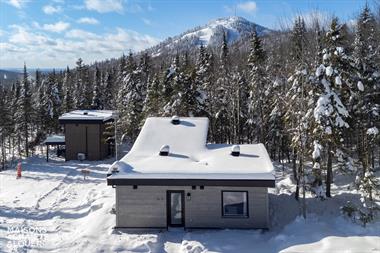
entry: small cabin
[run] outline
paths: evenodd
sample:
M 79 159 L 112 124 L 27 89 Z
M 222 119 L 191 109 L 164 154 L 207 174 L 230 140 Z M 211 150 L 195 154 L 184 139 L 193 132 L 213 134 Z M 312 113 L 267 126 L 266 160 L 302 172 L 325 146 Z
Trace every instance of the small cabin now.
M 273 165 L 263 144 L 245 144 L 241 145 L 219 144 L 207 144 L 208 118 L 174 118 L 148 118 L 129 153 L 111 166 L 108 172 L 107 183 L 115 188 L 116 194 L 115 210 L 116 214 L 116 227 L 123 228 L 165 228 L 172 227 L 195 228 L 268 228 L 270 223 L 269 218 L 269 207 L 268 188 L 275 187 L 275 178 L 273 174 Z
M 59 123 L 64 126 L 65 142 L 65 156 L 66 160 L 101 160 L 113 154 L 114 152 L 114 137 L 115 129 L 113 125 L 117 118 L 117 114 L 115 111 L 107 110 L 76 110 L 64 114 L 59 117 Z M 113 128 L 113 133 L 110 133 L 110 128 Z

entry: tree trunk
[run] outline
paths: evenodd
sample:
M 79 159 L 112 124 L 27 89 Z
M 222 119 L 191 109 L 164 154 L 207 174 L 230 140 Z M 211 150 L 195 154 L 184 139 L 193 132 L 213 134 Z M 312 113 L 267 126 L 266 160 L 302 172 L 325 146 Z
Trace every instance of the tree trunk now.
M 332 158 L 331 147 L 331 143 L 329 143 L 327 149 L 327 156 L 328 154 L 327 161 L 327 167 L 326 184 L 326 195 L 327 197 L 331 197 L 331 190 L 332 176 Z
M 297 155 L 295 151 L 293 149 L 293 175 L 294 179 L 296 182 L 296 187 L 295 198 L 298 202 L 299 198 L 299 177 L 297 171 Z

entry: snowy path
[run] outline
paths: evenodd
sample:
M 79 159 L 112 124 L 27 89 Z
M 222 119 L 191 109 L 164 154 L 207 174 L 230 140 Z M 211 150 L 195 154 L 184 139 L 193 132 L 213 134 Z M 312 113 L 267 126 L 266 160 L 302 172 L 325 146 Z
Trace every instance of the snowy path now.
M 118 252 L 197 253 L 204 252 L 247 253 L 256 252 L 263 253 L 286 252 L 351 252 L 355 253 L 368 252 L 380 252 L 380 221 L 365 228 L 351 223 L 339 215 L 338 207 L 348 199 L 355 199 L 358 195 L 347 185 L 344 177 L 337 177 L 333 189 L 335 198 L 322 201 L 307 197 L 308 215 L 306 221 L 298 217 L 299 207 L 291 194 L 295 188 L 288 171 L 276 173 L 278 189 L 273 189 L 270 196 L 271 202 L 272 229 L 268 231 L 254 230 L 201 230 L 185 231 L 181 230 L 157 231 L 113 230 L 115 216 L 111 211 L 114 204 L 114 189 L 106 185 L 105 180 L 107 167 L 112 161 L 83 164 L 54 160 L 46 164 L 43 157 L 35 157 L 23 162 L 23 179 L 15 180 L 15 171 L 0 172 L 0 252 L 11 252 L 10 243 L 20 242 L 25 237 L 35 241 L 39 234 L 29 230 L 42 230 L 41 245 L 24 246 L 16 245 L 13 252 Z M 91 172 L 89 178 L 84 181 L 80 172 L 81 168 L 90 168 Z M 11 228 L 29 228 L 24 234 L 8 230 Z

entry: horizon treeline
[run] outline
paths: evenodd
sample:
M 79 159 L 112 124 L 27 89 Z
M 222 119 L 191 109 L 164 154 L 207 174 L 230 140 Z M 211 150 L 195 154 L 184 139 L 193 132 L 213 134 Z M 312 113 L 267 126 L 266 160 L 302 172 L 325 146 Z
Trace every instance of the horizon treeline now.
M 29 156 L 48 134 L 63 132 L 57 120 L 61 114 L 76 109 L 100 109 L 119 110 L 118 129 L 131 144 L 135 140 L 146 117 L 155 116 L 197 116 L 208 117 L 210 121 L 208 139 L 209 143 L 264 143 L 273 161 L 291 164 L 296 187 L 295 197 L 301 204 L 304 216 L 306 215 L 305 196 L 308 191 L 322 199 L 332 197 L 333 166 L 337 166 L 337 172 L 353 175 L 353 182 L 361 196 L 361 203 L 348 203 L 341 208 L 344 213 L 364 224 L 374 219 L 379 207 L 377 200 L 380 185 L 373 172 L 380 166 L 380 14 L 372 12 L 367 5 L 361 11 L 354 30 L 333 17 L 327 26 L 323 27 L 317 18 L 307 27 L 302 16 L 296 18 L 291 29 L 259 36 L 255 31 L 249 39 L 231 45 L 227 43 L 226 34 L 218 47 L 201 46 L 188 51 L 165 53 L 153 58 L 146 52 L 97 63 L 91 66 L 78 59 L 75 68 L 44 74 L 37 71 L 34 80 L 30 82 L 25 65 L 23 78 L 10 88 L 0 87 L 0 139 L 2 168 L 6 168 L 7 158 Z

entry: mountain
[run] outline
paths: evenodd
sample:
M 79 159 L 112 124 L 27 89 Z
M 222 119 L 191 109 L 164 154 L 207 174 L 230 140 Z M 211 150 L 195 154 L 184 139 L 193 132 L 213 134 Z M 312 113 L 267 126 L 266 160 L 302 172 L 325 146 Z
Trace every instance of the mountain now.
M 0 84 L 3 84 L 4 86 L 8 86 L 12 85 L 14 81 L 22 77 L 22 72 L 16 71 L 6 70 L 0 69 Z
M 214 20 L 203 26 L 198 26 L 179 35 L 174 37 L 170 37 L 154 47 L 148 50 L 154 56 L 158 56 L 164 51 L 178 51 L 189 50 L 195 46 L 199 46 L 202 44 L 205 46 L 215 47 L 220 45 L 222 41 L 224 32 L 226 34 L 228 43 L 231 44 L 236 42 L 251 35 L 255 27 L 259 35 L 264 35 L 271 32 L 272 30 L 256 24 L 241 17 L 228 17 L 226 18 L 221 18 Z

